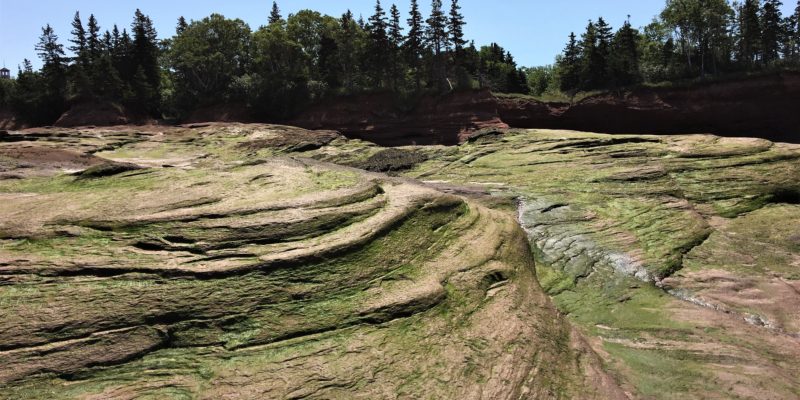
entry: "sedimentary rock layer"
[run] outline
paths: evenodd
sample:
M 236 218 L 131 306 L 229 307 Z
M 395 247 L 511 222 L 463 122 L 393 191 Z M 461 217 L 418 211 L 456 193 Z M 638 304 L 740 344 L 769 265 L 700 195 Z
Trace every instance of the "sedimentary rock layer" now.
M 232 398 L 567 398 L 591 393 L 598 398 L 621 398 L 625 396 L 581 337 L 558 313 L 537 283 L 533 261 L 524 233 L 509 213 L 405 179 L 361 171 L 303 157 L 316 152 L 361 152 L 364 144 L 294 128 L 257 125 L 214 125 L 166 129 L 154 127 L 135 132 L 127 128 L 74 131 L 44 130 L 25 132 L 0 145 L 0 163 L 7 177 L 0 181 L 0 361 L 0 397 L 21 399 Z M 46 151 L 65 154 L 63 164 L 36 161 Z M 325 138 L 320 145 L 297 147 L 297 137 L 314 144 L 318 135 Z

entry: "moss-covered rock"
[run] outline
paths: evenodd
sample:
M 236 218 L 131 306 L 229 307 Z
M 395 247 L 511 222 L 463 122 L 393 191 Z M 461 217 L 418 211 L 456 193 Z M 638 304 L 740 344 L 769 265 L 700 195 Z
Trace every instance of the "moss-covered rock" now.
M 429 160 L 405 174 L 442 188 L 463 185 L 519 198 L 519 221 L 527 233 L 536 256 L 538 279 L 561 311 L 593 338 L 590 342 L 630 393 L 647 398 L 794 398 L 800 396 L 800 369 L 788 360 L 800 359 L 797 343 L 800 297 L 798 289 L 798 249 L 792 238 L 798 235 L 796 189 L 800 181 L 800 146 L 774 143 L 758 139 L 732 139 L 704 135 L 666 136 L 601 135 L 569 131 L 511 130 L 461 145 L 447 153 L 435 148 L 428 148 Z
M 13 366 L 0 375 L 0 398 L 592 398 L 800 398 L 798 287 L 800 147 L 753 139 L 732 139 L 703 135 L 668 136 L 608 135 L 552 130 L 494 130 L 462 145 L 384 149 L 365 142 L 289 127 L 253 124 L 205 124 L 201 126 L 124 128 L 71 131 L 45 129 L 0 144 L 0 156 L 21 145 L 76 156 L 85 161 L 46 165 L 31 158 L 0 159 L 12 178 L 0 182 L 0 362 Z M 71 174 L 110 160 L 149 168 L 92 179 L 75 179 Z M 405 177 L 393 177 L 335 164 L 392 171 Z
M 413 182 L 305 158 L 289 158 L 300 150 L 255 141 L 287 133 L 284 127 L 232 124 L 133 132 L 99 129 L 94 136 L 73 131 L 41 137 L 36 145 L 91 151 L 114 162 L 131 162 L 149 169 L 99 174 L 98 168 L 82 173 L 93 179 L 76 179 L 67 172 L 0 181 L 0 296 L 0 397 L 9 399 L 136 398 L 573 398 L 577 397 L 622 398 L 623 393 L 539 287 L 526 237 L 511 214 Z M 337 154 L 362 145 L 335 140 L 310 155 Z

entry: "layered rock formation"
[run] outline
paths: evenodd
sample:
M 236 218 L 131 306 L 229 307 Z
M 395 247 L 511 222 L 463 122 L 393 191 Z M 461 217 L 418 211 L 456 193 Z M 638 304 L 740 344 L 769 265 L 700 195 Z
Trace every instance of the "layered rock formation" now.
M 519 202 L 519 219 L 536 253 L 538 279 L 562 311 L 591 338 L 590 343 L 629 392 L 644 398 L 715 398 L 784 399 L 800 397 L 800 338 L 798 306 L 800 299 L 800 206 L 800 146 L 774 143 L 759 139 L 723 138 L 705 135 L 669 136 L 612 136 L 563 131 L 528 130 L 498 132 L 481 136 L 457 148 L 417 149 L 428 154 L 428 160 L 406 174 L 437 186 L 467 185 L 496 195 L 516 197 Z
M 513 215 L 410 181 L 299 157 L 297 151 L 344 152 L 364 147 L 326 132 L 316 133 L 285 127 L 250 125 L 213 125 L 163 130 L 159 128 L 67 131 L 53 129 L 8 134 L 0 147 L 0 163 L 5 175 L 0 184 L 0 397 L 9 399 L 256 398 L 521 398 L 626 397 L 582 338 L 558 313 L 538 284 L 529 247 Z M 59 154 L 61 161 L 42 161 L 41 154 Z
M 553 130 L 484 130 L 457 146 L 412 146 L 390 150 L 336 134 L 273 125 L 201 124 L 189 126 L 69 130 L 43 129 L 0 135 L 0 361 L 0 398 L 500 398 L 787 399 L 800 397 L 800 230 L 800 146 L 767 141 L 702 135 L 609 135 Z

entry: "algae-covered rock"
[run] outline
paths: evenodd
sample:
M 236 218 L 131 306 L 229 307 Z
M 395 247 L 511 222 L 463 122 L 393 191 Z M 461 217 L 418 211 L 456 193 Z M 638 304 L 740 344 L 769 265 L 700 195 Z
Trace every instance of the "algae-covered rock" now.
M 568 131 L 530 130 L 505 132 L 501 140 L 483 140 L 458 146 L 456 152 L 447 155 L 430 148 L 430 159 L 407 174 L 437 187 L 459 185 L 483 188 L 503 196 L 516 196 L 519 200 L 519 222 L 526 231 L 536 256 L 538 279 L 560 310 L 590 337 L 589 341 L 633 398 L 800 398 L 800 329 L 799 252 L 795 239 L 798 235 L 797 187 L 800 182 L 800 146 L 776 143 L 758 139 L 723 138 L 706 135 L 665 136 L 603 135 Z
M 492 210 L 476 202 L 407 180 L 298 157 L 297 148 L 257 141 L 286 133 L 284 127 L 230 124 L 134 132 L 119 128 L 93 131 L 52 131 L 37 139 L 38 146 L 91 152 L 110 161 L 150 167 L 136 170 L 96 167 L 83 173 L 92 179 L 76 179 L 67 171 L 0 181 L 0 398 L 10 399 L 261 398 L 625 398 L 581 336 L 558 313 L 538 284 L 526 237 L 510 213 Z M 357 144 L 334 140 L 316 151 L 335 154 Z
M 11 179 L 0 179 L 0 363 L 0 398 L 245 398 L 507 398 L 784 399 L 800 397 L 799 224 L 800 147 L 757 139 L 733 139 L 704 135 L 657 136 L 597 134 L 547 130 L 493 130 L 460 146 L 413 146 L 389 150 L 328 132 L 261 124 L 206 124 L 190 126 L 66 130 L 53 128 L 21 133 L 0 145 L 0 164 Z M 106 163 L 128 163 L 147 168 L 77 180 L 72 173 Z M 69 163 L 47 163 L 29 154 L 64 154 Z M 351 166 L 403 174 L 392 177 Z

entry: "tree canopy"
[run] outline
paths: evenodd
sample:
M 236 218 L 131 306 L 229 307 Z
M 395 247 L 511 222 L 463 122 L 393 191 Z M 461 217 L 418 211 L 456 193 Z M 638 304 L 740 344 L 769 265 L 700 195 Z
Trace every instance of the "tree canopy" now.
M 356 19 L 349 10 L 337 18 L 311 10 L 301 10 L 284 18 L 277 2 L 272 3 L 265 25 L 253 31 L 244 21 L 215 14 L 193 22 L 179 17 L 172 37 L 159 39 L 151 19 L 137 9 L 129 30 L 116 27 L 104 32 L 93 14 L 84 23 L 79 12 L 74 14 L 68 57 L 53 30 L 47 25 L 36 48 L 45 65 L 40 72 L 21 72 L 18 81 L 9 83 L 3 88 L 4 103 L 32 109 L 45 98 L 59 99 L 51 114 L 35 119 L 50 122 L 69 104 L 81 101 L 113 101 L 152 115 L 186 115 L 199 107 L 235 102 L 264 117 L 285 118 L 310 103 L 326 97 L 380 91 L 406 95 L 417 93 L 488 87 L 494 90 L 528 92 L 525 76 L 504 49 L 501 57 L 467 44 L 463 28 L 466 24 L 458 0 L 450 0 L 448 13 L 441 0 L 431 0 L 432 12 L 427 18 L 421 14 L 417 0 L 411 0 L 411 11 L 405 20 L 395 4 L 385 5 L 376 0 L 374 11 L 366 20 Z M 24 85 L 28 94 L 24 95 L 14 87 Z
M 781 0 L 746 0 L 742 3 L 730 3 L 725 0 L 668 0 L 661 14 L 641 30 L 633 28 L 627 20 L 614 34 L 602 18 L 589 22 L 579 41 L 573 33 L 555 65 L 557 78 L 550 91 L 559 90 L 565 93 L 620 87 L 645 82 L 672 81 L 730 73 L 800 65 L 800 36 L 798 26 L 800 19 L 800 1 L 796 12 L 790 16 L 781 16 Z
M 430 15 L 423 15 L 417 0 L 410 0 L 410 12 L 404 17 L 395 4 L 376 3 L 370 15 L 356 18 L 349 9 L 337 18 L 307 9 L 283 16 L 277 2 L 273 2 L 263 25 L 254 30 L 241 20 L 214 14 L 194 22 L 179 17 L 172 37 L 159 38 L 150 17 L 136 9 L 130 27 L 105 29 L 91 13 L 85 21 L 77 11 L 72 20 L 67 52 L 51 26 L 45 26 L 35 48 L 44 65 L 36 72 L 25 62 L 14 80 L 4 82 L 0 94 L 1 107 L 12 107 L 23 120 L 33 123 L 51 124 L 70 104 L 86 101 L 110 101 L 153 116 L 183 117 L 198 108 L 234 102 L 262 118 L 285 119 L 315 101 L 335 96 L 382 92 L 409 98 L 420 94 L 484 88 L 499 92 L 541 95 L 552 91 L 572 95 L 579 91 L 604 90 L 650 82 L 679 80 L 800 64 L 800 1 L 792 15 L 781 15 L 781 0 L 743 0 L 742 4 L 719 0 L 668 0 L 662 12 L 649 25 L 636 29 L 627 21 L 616 30 L 601 17 L 587 22 L 584 32 L 572 34 L 553 66 L 522 68 L 506 48 L 495 42 L 480 47 L 465 37 L 466 20 L 458 0 L 431 0 Z

